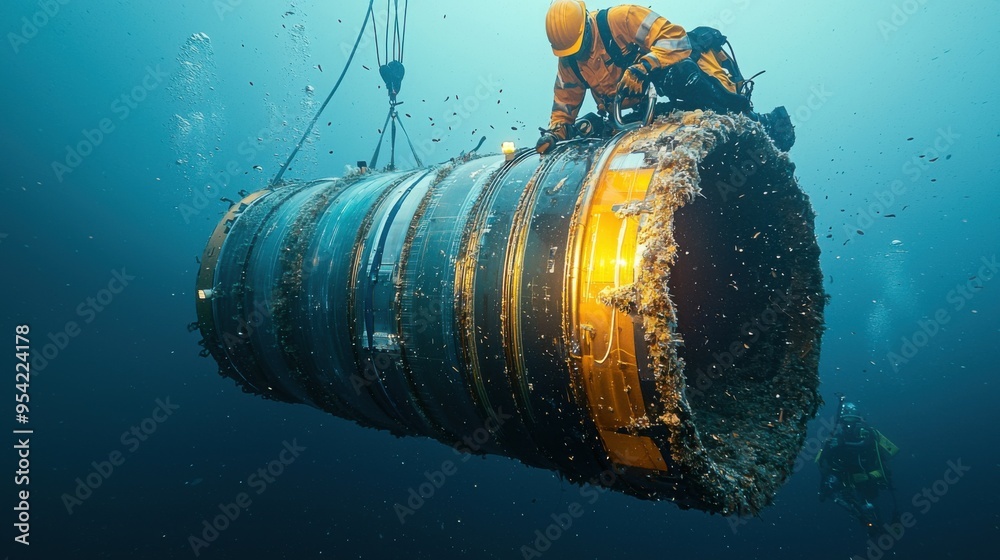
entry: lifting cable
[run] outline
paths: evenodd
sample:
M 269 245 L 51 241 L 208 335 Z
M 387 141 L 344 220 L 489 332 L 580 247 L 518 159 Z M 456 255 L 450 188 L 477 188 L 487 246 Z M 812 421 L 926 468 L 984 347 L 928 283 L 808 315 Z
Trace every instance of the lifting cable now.
M 373 15 L 372 8 L 375 0 L 370 0 L 370 4 L 366 13 L 365 20 L 362 25 L 356 41 L 341 74 L 333 88 L 308 126 L 304 134 L 284 164 L 271 182 L 269 186 L 274 187 L 280 183 L 283 175 L 310 133 L 324 110 L 331 100 L 333 96 L 340 86 L 351 64 L 358 48 L 367 26 L 368 19 Z
M 417 166 L 422 167 L 422 163 L 402 122 L 395 107 L 402 104 L 397 98 L 405 72 L 403 61 L 408 13 L 408 0 L 404 0 L 403 5 L 402 21 L 400 21 L 400 11 L 399 0 L 387 0 L 386 15 L 386 23 L 384 35 L 384 64 L 377 47 L 379 43 L 377 28 L 373 18 L 373 31 L 375 39 L 377 60 L 379 64 L 379 73 L 385 83 L 389 98 L 389 110 L 370 164 L 371 168 L 377 168 L 379 155 L 386 131 L 390 129 L 390 161 L 386 169 L 395 170 L 395 150 L 397 126 L 403 133 Z M 390 34 L 392 38 L 390 51 Z

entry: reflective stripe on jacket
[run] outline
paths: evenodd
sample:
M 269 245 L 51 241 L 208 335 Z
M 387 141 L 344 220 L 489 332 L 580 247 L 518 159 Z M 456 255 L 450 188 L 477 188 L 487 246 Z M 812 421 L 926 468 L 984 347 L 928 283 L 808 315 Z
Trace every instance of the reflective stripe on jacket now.
M 578 67 L 587 84 L 582 84 L 570 64 L 559 58 L 557 76 L 554 88 L 554 100 L 549 128 L 560 135 L 565 135 L 564 127 L 574 124 L 584 99 L 588 84 L 600 110 L 609 110 L 624 70 L 613 63 L 599 35 L 595 10 L 588 18 L 592 40 L 592 53 L 588 60 L 578 61 Z M 608 9 L 608 25 L 620 49 L 626 49 L 631 45 L 636 45 L 640 54 L 648 61 L 653 69 L 663 68 L 685 59 L 691 54 L 691 43 L 684 29 L 644 7 L 633 5 L 622 5 Z M 735 87 L 714 57 L 704 56 L 698 62 L 702 69 L 719 80 L 731 91 L 735 92 Z

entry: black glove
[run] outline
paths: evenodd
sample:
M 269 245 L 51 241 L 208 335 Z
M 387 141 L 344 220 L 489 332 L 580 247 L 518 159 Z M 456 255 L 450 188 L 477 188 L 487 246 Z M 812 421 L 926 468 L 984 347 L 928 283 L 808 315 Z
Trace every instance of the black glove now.
M 600 116 L 594 113 L 589 113 L 575 122 L 575 136 L 585 138 L 601 136 L 604 132 L 604 121 Z
M 558 140 L 556 136 L 550 132 L 543 133 L 536 144 L 536 151 L 540 154 L 545 154 L 553 148 Z

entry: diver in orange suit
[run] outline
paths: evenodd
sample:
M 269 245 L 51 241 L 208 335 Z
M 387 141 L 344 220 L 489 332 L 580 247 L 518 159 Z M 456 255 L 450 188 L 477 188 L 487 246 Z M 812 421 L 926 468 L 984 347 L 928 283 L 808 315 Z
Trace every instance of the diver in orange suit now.
M 601 113 L 608 113 L 617 94 L 621 95 L 623 107 L 634 106 L 649 83 L 654 83 L 658 93 L 671 97 L 670 109 L 709 109 L 719 112 L 744 113 L 763 124 L 779 149 L 788 150 L 794 142 L 794 133 L 786 110 L 780 107 L 767 116 L 753 113 L 749 97 L 753 84 L 744 80 L 734 60 L 721 49 L 726 40 L 716 29 L 701 27 L 688 32 L 647 8 L 634 5 L 623 5 L 589 13 L 583 0 L 554 0 L 546 15 L 546 31 L 554 53 L 559 59 L 551 120 L 535 148 L 545 154 L 557 141 L 569 139 L 578 134 L 588 135 L 598 123 L 591 115 L 577 129 L 576 120 L 587 89 L 591 91 Z

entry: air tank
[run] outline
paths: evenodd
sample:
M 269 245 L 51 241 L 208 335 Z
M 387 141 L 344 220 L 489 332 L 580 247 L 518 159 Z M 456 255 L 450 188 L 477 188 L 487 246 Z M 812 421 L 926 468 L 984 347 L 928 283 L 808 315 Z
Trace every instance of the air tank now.
M 207 242 L 197 281 L 196 306 L 204 350 L 244 391 L 279 401 L 306 404 L 354 422 L 401 436 L 426 436 L 467 453 L 502 455 L 558 473 L 569 481 L 599 485 L 644 499 L 669 500 L 682 507 L 724 514 L 754 514 L 767 505 L 793 469 L 809 421 L 818 410 L 818 366 L 825 300 L 811 204 L 796 180 L 788 154 L 777 151 L 761 127 L 742 116 L 696 111 L 674 114 L 608 139 L 583 139 L 562 143 L 544 158 L 527 149 L 507 155 L 466 156 L 438 166 L 406 172 L 356 173 L 340 178 L 290 183 L 253 193 L 231 207 Z

